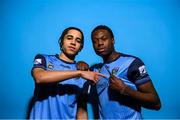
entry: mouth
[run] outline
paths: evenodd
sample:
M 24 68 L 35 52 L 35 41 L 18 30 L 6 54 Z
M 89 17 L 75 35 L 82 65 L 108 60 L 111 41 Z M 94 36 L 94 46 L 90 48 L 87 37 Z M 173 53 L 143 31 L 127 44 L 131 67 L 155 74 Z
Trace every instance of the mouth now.
M 70 46 L 68 47 L 71 51 L 75 51 L 75 47 Z
M 105 49 L 104 48 L 100 48 L 96 50 L 100 53 L 105 51 Z

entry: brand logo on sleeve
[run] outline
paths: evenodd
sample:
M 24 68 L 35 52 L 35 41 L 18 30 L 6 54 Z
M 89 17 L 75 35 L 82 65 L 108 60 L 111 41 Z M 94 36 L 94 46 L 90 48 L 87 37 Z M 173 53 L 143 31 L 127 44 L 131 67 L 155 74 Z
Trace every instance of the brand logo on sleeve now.
M 35 59 L 34 62 L 34 64 L 38 65 L 36 64 L 42 64 L 42 59 Z
M 140 67 L 139 66 L 139 71 L 141 75 L 143 75 L 147 73 L 145 66 L 144 65 Z

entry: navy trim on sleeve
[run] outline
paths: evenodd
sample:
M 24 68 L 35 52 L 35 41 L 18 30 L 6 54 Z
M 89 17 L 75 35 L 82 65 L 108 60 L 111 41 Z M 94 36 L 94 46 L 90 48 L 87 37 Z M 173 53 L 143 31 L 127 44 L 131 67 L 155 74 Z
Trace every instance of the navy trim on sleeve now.
M 44 56 L 40 54 L 37 54 L 34 59 L 33 68 L 31 70 L 31 74 L 33 77 L 33 69 L 38 68 L 42 68 L 42 69 L 46 70 L 46 61 Z
M 44 56 L 40 54 L 36 55 L 34 59 L 34 63 L 33 68 L 41 68 L 46 69 L 46 61 Z
M 152 81 L 151 80 L 149 76 L 146 76 L 146 77 L 136 80 L 135 84 L 137 85 L 141 85 L 148 82 L 148 81 Z
M 129 67 L 128 72 L 128 79 L 137 85 L 140 85 L 145 83 L 151 80 L 145 68 L 145 66 L 143 62 L 138 58 L 135 58 L 135 59 L 131 64 Z

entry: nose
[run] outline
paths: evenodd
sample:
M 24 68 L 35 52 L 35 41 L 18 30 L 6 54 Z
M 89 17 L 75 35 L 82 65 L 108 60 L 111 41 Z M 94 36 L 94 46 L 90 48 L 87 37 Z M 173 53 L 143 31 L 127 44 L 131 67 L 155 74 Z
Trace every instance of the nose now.
M 76 40 L 74 39 L 71 40 L 71 45 L 76 45 Z
M 99 46 L 103 45 L 103 41 L 100 39 L 98 39 L 98 46 Z

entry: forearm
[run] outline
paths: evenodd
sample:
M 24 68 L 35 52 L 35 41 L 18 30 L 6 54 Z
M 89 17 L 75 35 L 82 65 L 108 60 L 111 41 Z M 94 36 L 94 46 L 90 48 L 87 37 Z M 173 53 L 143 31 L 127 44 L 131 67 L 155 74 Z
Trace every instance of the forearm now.
M 145 108 L 159 110 L 161 106 L 159 98 L 157 94 L 155 94 L 157 93 L 153 94 L 149 92 L 150 93 L 146 92 L 143 92 L 134 90 L 127 86 L 124 91 L 123 94 L 128 96 L 135 100 L 137 104 L 139 104 L 143 107 Z
M 83 108 L 78 108 L 76 118 L 81 120 L 82 119 L 86 119 L 87 120 L 88 118 L 87 110 Z
M 82 92 L 79 97 L 77 103 L 77 109 L 76 118 L 81 120 L 82 119 L 86 119 L 87 120 L 88 119 L 87 106 L 87 96 L 86 92 L 85 94 Z
M 35 77 L 35 82 L 38 83 L 48 83 L 59 82 L 70 78 L 79 77 L 80 75 L 80 71 L 48 71 L 42 70 L 44 71 L 36 71 L 38 72 L 34 71 L 33 73 L 34 79 Z

